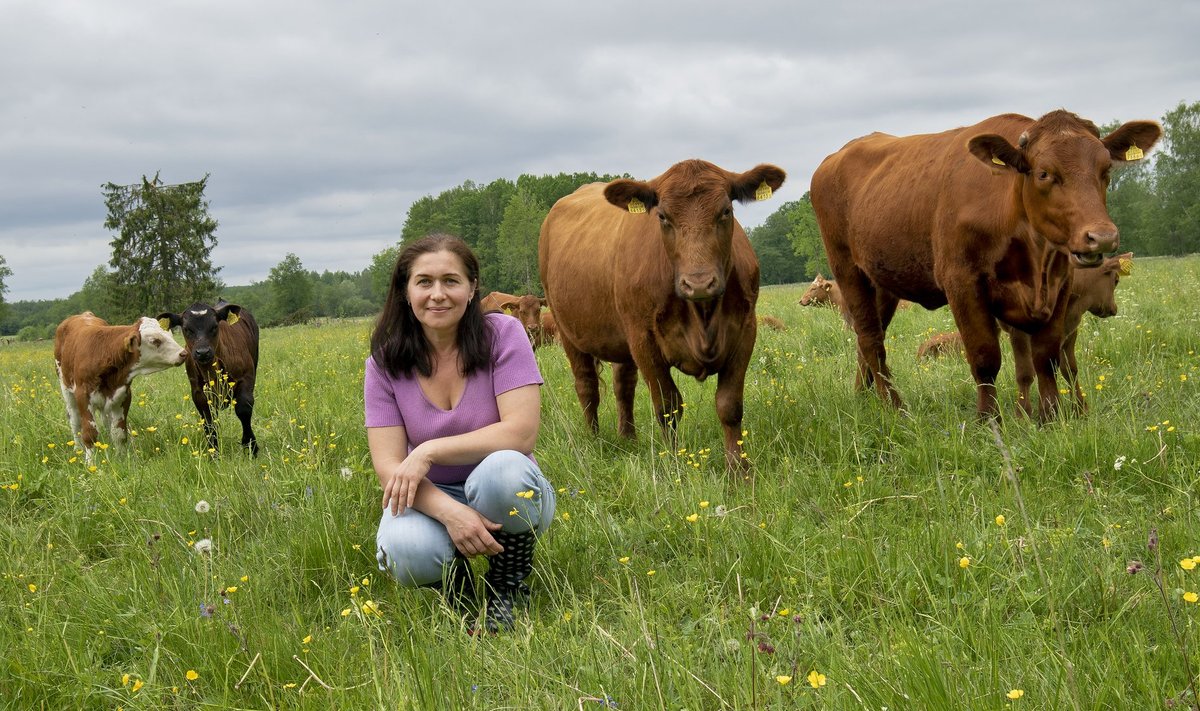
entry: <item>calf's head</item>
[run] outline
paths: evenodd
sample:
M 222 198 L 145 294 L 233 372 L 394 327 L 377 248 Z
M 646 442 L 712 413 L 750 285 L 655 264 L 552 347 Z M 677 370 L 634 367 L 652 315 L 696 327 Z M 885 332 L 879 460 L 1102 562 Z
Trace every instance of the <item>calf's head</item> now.
M 138 353 L 136 364 L 136 374 L 149 373 L 180 365 L 185 361 L 188 352 L 176 342 L 169 332 L 163 329 L 159 322 L 148 317 L 141 317 L 136 324 L 136 334 L 129 337 L 127 345 L 128 349 Z
M 526 330 L 531 336 L 542 329 L 541 310 L 546 304 L 546 299 L 527 294 L 501 301 L 497 304 L 498 308 L 512 314 L 519 319 Z
M 1122 276 L 1127 276 L 1131 273 L 1133 258 L 1132 252 L 1106 258 L 1102 265 L 1093 269 L 1078 269 L 1074 272 L 1072 288 L 1072 299 L 1078 299 L 1082 308 L 1100 318 L 1108 318 L 1116 315 L 1118 311 L 1115 295 L 1115 289 Z
M 223 321 L 231 325 L 237 323 L 241 309 L 239 305 L 222 303 L 216 308 L 199 302 L 192 305 L 180 313 L 163 312 L 157 319 L 164 329 L 179 327 L 183 333 L 188 350 L 195 361 L 202 365 L 211 365 L 216 358 L 216 350 L 219 331 L 218 324 Z
M 654 180 L 646 181 L 622 179 L 611 182 L 604 190 L 605 198 L 617 207 L 656 221 L 673 271 L 674 290 L 679 297 L 691 301 L 706 301 L 722 296 L 732 268 L 731 256 L 733 235 L 742 229 L 733 216 L 732 202 L 766 199 L 783 184 L 786 174 L 781 168 L 764 163 L 744 173 L 732 173 L 700 159 L 679 162 Z
M 1016 147 L 999 134 L 980 135 L 969 139 L 968 148 L 974 156 L 995 170 L 1019 174 L 1022 208 L 1034 231 L 1059 248 L 1071 253 L 1078 267 L 1096 267 L 1104 261 L 1103 254 L 1119 247 L 1119 234 L 1106 209 L 1106 195 L 1112 167 L 1141 159 L 1161 136 L 1162 128 L 1153 121 L 1130 121 L 1102 138 L 1095 124 L 1061 109 L 1042 116 L 1021 136 Z

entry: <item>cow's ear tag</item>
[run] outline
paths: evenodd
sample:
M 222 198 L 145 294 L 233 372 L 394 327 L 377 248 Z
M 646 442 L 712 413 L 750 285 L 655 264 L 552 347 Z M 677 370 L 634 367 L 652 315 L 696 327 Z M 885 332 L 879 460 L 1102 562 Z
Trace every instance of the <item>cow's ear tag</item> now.
M 1132 145 L 1127 150 L 1125 154 L 1125 161 L 1136 161 L 1142 159 L 1144 156 L 1144 152 L 1137 145 Z
M 169 331 L 171 327 L 170 321 L 167 317 L 158 319 L 158 323 L 163 330 Z
M 771 198 L 773 194 L 772 188 L 764 181 L 760 184 L 756 190 L 755 197 L 756 201 L 762 201 Z
M 1122 276 L 1129 276 L 1131 273 L 1133 260 L 1129 258 L 1123 258 L 1119 260 L 1119 268 L 1118 273 Z
M 994 155 L 991 159 L 991 162 L 997 165 L 1002 166 L 1006 166 L 1006 163 Z
M 634 214 L 642 214 L 646 212 L 646 207 L 644 203 L 635 197 L 630 199 L 627 208 L 629 213 Z
M 226 323 L 229 325 L 234 325 L 240 320 L 237 314 L 232 312 L 227 313 Z

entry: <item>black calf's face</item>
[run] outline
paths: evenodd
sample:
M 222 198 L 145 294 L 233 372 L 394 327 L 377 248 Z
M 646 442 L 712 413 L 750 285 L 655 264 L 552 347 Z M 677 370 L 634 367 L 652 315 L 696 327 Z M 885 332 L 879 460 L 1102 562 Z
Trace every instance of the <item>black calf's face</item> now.
M 201 365 L 211 365 L 216 357 L 216 345 L 219 332 L 218 327 L 220 321 L 225 321 L 230 324 L 237 323 L 240 307 L 236 305 L 224 304 L 218 309 L 202 303 L 196 303 L 180 314 L 164 313 L 158 317 L 165 328 L 180 327 L 188 350 L 194 360 Z

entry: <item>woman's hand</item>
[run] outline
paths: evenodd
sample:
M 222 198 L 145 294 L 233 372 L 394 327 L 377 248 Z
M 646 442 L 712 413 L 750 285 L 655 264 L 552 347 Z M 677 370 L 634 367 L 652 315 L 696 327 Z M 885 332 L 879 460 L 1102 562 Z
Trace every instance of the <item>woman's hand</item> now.
M 432 463 L 418 446 L 393 469 L 385 484 L 382 503 L 384 509 L 390 508 L 394 517 L 413 505 L 420 485 L 426 478 Z
M 501 524 L 493 522 L 475 510 L 465 505 L 457 505 L 442 520 L 457 550 L 465 556 L 489 555 L 501 552 L 503 548 L 491 534 L 501 529 Z

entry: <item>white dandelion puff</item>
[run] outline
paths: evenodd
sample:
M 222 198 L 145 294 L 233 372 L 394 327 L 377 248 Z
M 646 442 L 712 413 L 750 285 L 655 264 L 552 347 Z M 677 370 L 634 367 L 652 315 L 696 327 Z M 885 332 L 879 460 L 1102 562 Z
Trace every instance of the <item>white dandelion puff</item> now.
M 349 467 L 342 467 L 340 470 L 340 474 L 344 481 L 350 481 L 353 475 L 353 470 Z
M 195 505 L 195 509 L 196 513 L 203 514 L 207 514 L 210 510 L 210 503 L 203 499 L 198 501 Z
M 197 540 L 194 545 L 194 549 L 198 555 L 206 555 L 211 554 L 213 547 L 213 542 L 208 538 Z

